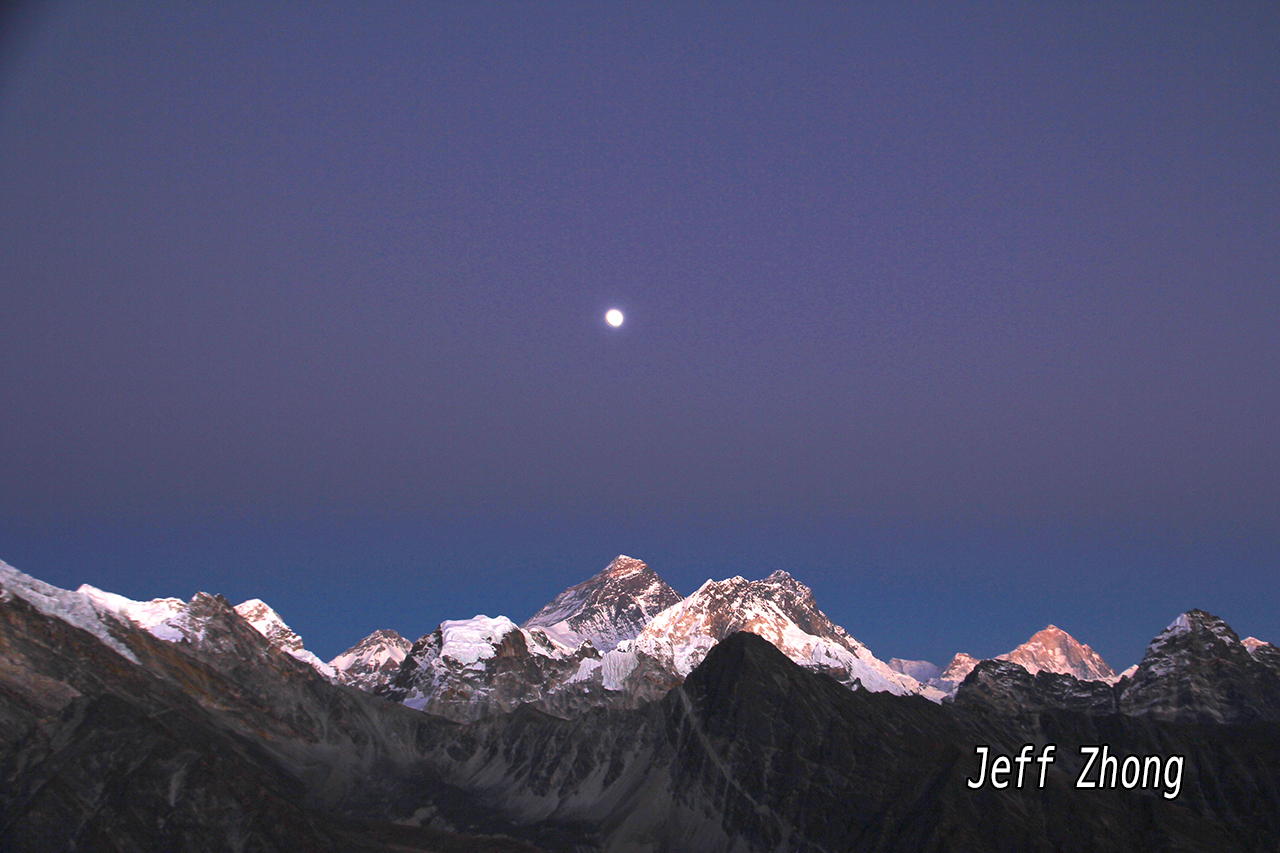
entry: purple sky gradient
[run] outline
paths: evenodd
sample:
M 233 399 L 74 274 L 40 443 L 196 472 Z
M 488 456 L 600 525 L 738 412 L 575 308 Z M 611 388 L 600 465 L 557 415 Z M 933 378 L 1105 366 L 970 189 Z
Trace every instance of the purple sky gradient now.
M 379 626 L 418 636 L 443 619 L 500 612 L 518 620 L 622 551 L 644 559 L 686 595 L 706 578 L 787 569 L 814 587 L 821 607 L 884 658 L 998 653 L 1054 621 L 1122 668 L 1182 609 L 1206 607 L 1243 632 L 1280 642 L 1280 11 L 1274 4 L 1015 4 L 906 9 L 875 4 L 392 4 L 354 8 L 283 4 L 160 5 L 38 4 L 3 20 L 0 105 L 0 558 L 55 584 L 90 583 L 138 598 L 212 591 L 267 600 L 327 659 Z M 602 318 L 615 305 L 628 315 L 615 331 Z

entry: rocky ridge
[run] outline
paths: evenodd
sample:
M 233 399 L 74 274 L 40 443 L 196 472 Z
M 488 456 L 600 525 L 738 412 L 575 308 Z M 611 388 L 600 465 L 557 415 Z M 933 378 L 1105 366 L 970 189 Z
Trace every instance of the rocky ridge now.
M 207 643 L 206 628 L 200 613 L 205 608 L 206 593 L 199 593 L 188 603 L 175 598 L 162 598 L 141 602 L 85 584 L 73 592 L 58 591 L 52 597 L 59 612 L 82 614 L 79 625 L 101 634 L 105 621 L 123 621 L 140 627 L 159 639 L 171 642 L 187 642 L 198 646 Z M 258 599 L 252 599 L 234 607 L 236 612 L 274 647 L 310 666 L 327 678 L 337 677 L 334 670 L 305 648 L 303 641 L 268 604 Z M 6 571 L 0 571 L 0 581 L 7 580 L 14 590 L 28 586 L 32 592 L 40 587 L 53 588 L 1 564 Z
M 422 711 L 460 721 L 471 721 L 526 705 L 560 716 L 577 714 L 594 707 L 631 708 L 658 698 L 678 682 L 648 657 L 623 648 L 600 654 L 589 641 L 571 649 L 562 645 L 538 628 L 522 629 L 504 617 L 480 616 L 465 620 L 445 620 L 438 629 L 414 642 L 396 673 L 376 692 L 383 697 Z
M 1043 672 L 1070 676 L 1082 681 L 1102 681 L 1112 685 L 1120 679 L 1100 656 L 1087 645 L 1079 642 L 1067 632 L 1051 624 L 1011 651 L 997 656 L 991 660 L 1012 662 L 1020 666 L 1031 676 Z M 946 694 L 954 696 L 959 686 L 981 661 L 966 653 L 956 654 L 944 670 L 928 682 Z M 1005 672 L 1005 669 L 995 668 L 987 672 Z
M 1042 671 L 1033 675 L 1011 662 L 989 661 L 979 663 L 955 693 L 956 704 L 982 707 L 1006 715 L 1053 709 L 1066 709 L 1094 715 L 1120 714 L 1178 723 L 1234 724 L 1280 720 L 1280 668 L 1260 644 L 1251 650 L 1222 619 L 1198 609 L 1180 615 L 1150 643 L 1141 663 L 1113 682 L 1079 679 L 1072 675 Z
M 235 606 L 235 610 L 252 626 L 266 637 L 271 644 L 309 665 L 328 678 L 336 678 L 336 673 L 331 667 L 305 648 L 302 638 L 288 626 L 280 616 L 269 605 L 258 599 L 252 599 Z
M 524 706 L 461 725 L 330 682 L 254 629 L 224 598 L 199 593 L 183 609 L 190 636 L 168 641 L 84 595 L 50 587 L 0 565 L 0 847 L 20 852 L 50 849 L 405 851 L 715 852 L 939 850 L 1270 851 L 1280 842 L 1280 723 L 1257 719 L 1245 726 L 1109 714 L 1099 716 L 1059 707 L 999 715 L 961 700 L 983 676 L 996 688 L 1009 678 L 1030 680 L 1029 698 L 1046 678 L 1069 686 L 1073 678 L 998 661 L 980 664 L 953 703 L 938 705 L 917 697 L 848 689 L 815 669 L 797 666 L 770 642 L 744 632 L 722 637 L 683 681 L 656 700 L 630 710 L 595 708 L 566 720 Z M 1143 665 L 1191 669 L 1200 687 L 1186 702 L 1264 701 L 1258 682 L 1269 671 L 1217 618 L 1193 610 L 1154 640 Z M 1188 771 L 1175 801 L 1154 790 L 1077 791 L 1078 745 L 1099 742 L 1124 755 L 1185 755 Z M 968 788 L 977 742 L 1006 754 L 1045 740 L 1059 745 L 1060 757 L 1041 792 Z M 497 620 L 448 628 L 449 659 L 459 664 L 525 634 Z
M 730 634 L 744 629 L 765 637 L 797 663 L 829 675 L 850 687 L 921 695 L 939 702 L 944 694 L 885 664 L 818 609 L 811 590 L 783 571 L 757 582 L 739 578 L 708 582 L 687 599 L 682 599 L 644 563 L 621 555 L 595 577 L 564 592 L 520 627 L 503 617 L 448 621 L 413 644 L 399 670 L 378 690 L 381 695 L 420 710 L 466 722 L 526 704 L 557 715 L 576 714 L 592 707 L 633 708 L 662 696 L 687 676 L 712 646 Z M 619 614 L 623 621 L 606 632 L 601 621 L 609 614 Z M 650 618 L 656 603 L 676 601 Z
M 1262 645 L 1250 650 L 1223 620 L 1202 610 L 1190 610 L 1180 616 L 1152 641 L 1132 678 L 1124 680 L 1118 687 L 1120 708 L 1123 713 L 1179 722 L 1241 723 L 1259 720 L 1280 720 L 1280 669 L 1268 653 L 1256 654 Z
M 637 637 L 632 646 L 635 651 L 649 655 L 680 679 L 686 677 L 716 643 L 733 633 L 744 631 L 766 638 L 795 663 L 829 675 L 848 686 L 857 686 L 874 691 L 920 695 L 940 702 L 941 692 L 889 667 L 818 609 L 811 590 L 784 571 L 777 571 L 762 581 L 749 581 L 739 576 L 722 581 L 709 580 L 688 598 L 660 613 Z

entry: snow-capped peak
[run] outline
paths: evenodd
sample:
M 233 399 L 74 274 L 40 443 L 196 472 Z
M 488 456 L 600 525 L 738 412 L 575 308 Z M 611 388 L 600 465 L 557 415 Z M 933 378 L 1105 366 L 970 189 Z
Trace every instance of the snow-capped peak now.
M 372 692 L 385 685 L 395 674 L 413 645 L 396 631 L 380 628 L 329 662 L 341 682 Z
M 901 694 L 920 693 L 939 701 L 942 692 L 923 686 L 909 675 L 894 671 L 817 608 L 811 590 L 781 570 L 758 582 L 736 576 L 723 581 L 708 580 L 692 595 L 659 614 L 637 637 L 632 648 L 653 656 L 683 679 L 705 656 L 711 647 L 735 631 L 749 631 L 766 639 L 799 664 L 827 672 L 851 685 L 856 681 L 867 689 Z
M 314 668 L 329 679 L 337 677 L 334 669 L 305 648 L 301 637 L 289 627 L 271 607 L 259 599 L 251 599 L 235 606 L 235 611 L 268 640 L 271 644 Z
M 303 647 L 302 638 L 292 630 L 272 608 L 260 599 L 250 599 L 234 607 L 238 614 L 263 635 L 275 646 L 289 652 L 300 651 Z
M 1159 651 L 1169 642 L 1180 635 L 1190 633 L 1194 634 L 1204 632 L 1214 635 L 1219 640 L 1233 645 L 1241 642 L 1237 634 L 1221 619 L 1200 609 L 1192 609 L 1181 614 L 1152 641 L 1148 648 L 1148 654 Z
M 395 630 L 379 629 L 328 663 L 338 671 L 348 670 L 358 664 L 371 669 L 381 669 L 390 665 L 399 666 L 412 644 Z
M 1259 648 L 1270 644 L 1257 638 L 1251 636 L 1245 638 L 1241 641 L 1245 647 L 1249 650 L 1251 654 L 1255 654 Z
M 521 626 L 525 629 L 540 629 L 548 637 L 571 650 L 588 641 L 600 652 L 610 651 L 626 640 L 632 639 L 661 611 L 682 599 L 677 593 L 642 561 L 620 554 L 603 570 L 591 578 L 562 592 Z
M 1012 661 L 1021 665 L 1031 674 L 1044 671 L 1071 675 L 1083 681 L 1115 681 L 1116 675 L 1100 656 L 1087 645 L 1081 643 L 1065 631 L 1051 624 L 1033 635 L 1029 640 L 1008 653 L 1000 655 L 995 659 Z
M 978 664 L 980 660 L 967 653 L 958 652 L 933 682 L 938 687 L 949 694 L 954 694 L 959 686 Z

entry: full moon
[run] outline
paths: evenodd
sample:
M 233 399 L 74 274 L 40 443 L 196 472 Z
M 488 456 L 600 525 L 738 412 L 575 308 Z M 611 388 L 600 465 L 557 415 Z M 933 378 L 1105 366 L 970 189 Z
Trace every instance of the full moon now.
M 605 316 L 606 321 L 612 326 L 617 327 L 623 324 L 624 318 L 623 313 L 617 309 L 610 309 Z

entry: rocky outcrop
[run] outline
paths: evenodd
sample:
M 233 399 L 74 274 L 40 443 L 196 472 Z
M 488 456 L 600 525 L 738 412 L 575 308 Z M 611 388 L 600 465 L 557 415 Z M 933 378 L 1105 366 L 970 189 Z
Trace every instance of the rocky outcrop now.
M 1101 681 L 1083 681 L 1071 675 L 1041 670 L 1033 674 L 1020 664 L 1011 661 L 990 660 L 979 662 L 961 684 L 954 697 L 956 706 L 980 708 L 997 714 L 1014 715 L 1057 709 L 1089 714 L 1112 714 L 1118 711 L 1117 693 L 1110 683 Z
M 1203 611 L 1193 610 L 1182 615 L 1152 641 L 1141 663 L 1116 681 L 1082 680 L 1070 675 L 1042 671 L 1033 676 L 1014 662 L 985 661 L 977 665 L 955 693 L 955 703 L 1007 714 L 1027 713 L 1051 709 L 1064 709 L 1097 715 L 1116 713 L 1182 723 L 1246 723 L 1260 721 L 1280 721 L 1280 672 L 1272 663 L 1271 654 L 1260 644 L 1251 651 L 1223 620 Z
M 1182 722 L 1242 723 L 1260 720 L 1280 720 L 1280 671 L 1268 662 L 1271 655 L 1252 653 L 1229 626 L 1218 617 L 1200 610 L 1192 610 L 1183 614 L 1151 642 L 1132 679 L 1123 682 L 1119 706 L 1124 713 Z

